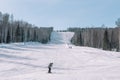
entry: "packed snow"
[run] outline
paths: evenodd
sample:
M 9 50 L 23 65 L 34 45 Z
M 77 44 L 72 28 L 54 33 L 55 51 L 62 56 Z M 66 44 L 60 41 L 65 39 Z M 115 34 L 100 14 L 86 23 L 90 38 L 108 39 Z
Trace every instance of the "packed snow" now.
M 70 44 L 70 40 L 74 34 L 75 33 L 69 32 L 53 32 L 52 35 L 51 40 L 52 41 L 47 44 L 41 44 L 36 42 L 18 43 L 4 44 L 0 44 L 0 80 L 120 80 L 120 54 L 119 52 L 105 51 L 98 49 L 95 48 L 74 46 L 75 45 Z M 52 73 L 50 74 L 48 73 L 48 69 L 47 67 L 52 61 L 53 63 Z M 72 48 L 68 47 L 71 46 Z

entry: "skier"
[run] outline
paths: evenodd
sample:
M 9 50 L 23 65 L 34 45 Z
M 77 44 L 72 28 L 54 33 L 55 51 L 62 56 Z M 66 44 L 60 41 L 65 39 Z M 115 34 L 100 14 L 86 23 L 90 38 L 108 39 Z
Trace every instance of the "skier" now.
M 53 63 L 50 63 L 48 66 L 48 73 L 51 73 L 51 69 L 53 65 Z

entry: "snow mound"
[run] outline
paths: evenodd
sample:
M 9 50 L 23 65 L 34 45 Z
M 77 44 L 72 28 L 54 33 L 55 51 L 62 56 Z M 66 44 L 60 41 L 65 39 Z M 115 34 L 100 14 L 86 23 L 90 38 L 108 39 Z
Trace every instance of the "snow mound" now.
M 70 41 L 74 34 L 73 32 L 52 32 L 51 37 L 51 43 L 56 44 L 70 44 L 71 42 Z

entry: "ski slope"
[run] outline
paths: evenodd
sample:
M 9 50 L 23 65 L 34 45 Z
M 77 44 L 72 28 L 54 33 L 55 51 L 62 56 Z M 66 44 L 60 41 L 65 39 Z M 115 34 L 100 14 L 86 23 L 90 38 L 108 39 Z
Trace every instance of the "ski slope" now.
M 74 34 L 73 32 L 52 32 L 51 41 L 50 43 L 55 44 L 70 44 L 70 41 L 72 37 Z
M 70 43 L 70 39 L 71 39 L 74 33 L 68 32 L 54 32 L 52 33 L 51 42 L 48 44 L 43 44 L 32 42 L 24 43 L 0 44 L 0 80 L 120 80 L 120 54 L 119 52 L 115 52 L 105 51 L 98 49 L 87 47 L 80 47 L 72 45 Z M 53 62 L 53 65 L 52 74 L 48 74 L 47 71 L 48 71 L 47 67 L 50 62 Z M 73 47 L 69 49 L 69 45 L 67 46 L 65 45 L 69 44 Z

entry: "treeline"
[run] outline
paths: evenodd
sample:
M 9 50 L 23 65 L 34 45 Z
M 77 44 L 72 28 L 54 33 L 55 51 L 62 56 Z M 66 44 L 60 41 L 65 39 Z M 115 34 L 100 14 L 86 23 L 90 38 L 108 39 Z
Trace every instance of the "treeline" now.
M 87 46 L 97 48 L 101 48 L 105 50 L 113 50 L 120 51 L 120 27 L 112 28 L 104 28 L 100 27 L 102 28 L 68 28 L 69 31 L 75 32 L 75 34 L 72 39 L 71 42 L 76 45 L 79 46 Z
M 28 23 L 28 22 L 16 20 L 13 19 L 13 15 L 9 15 L 8 13 L 2 14 L 0 11 L 0 43 L 7 43 L 18 42 L 22 42 L 35 41 L 43 43 L 47 43 L 50 39 L 51 31 L 52 33 L 53 29 L 52 27 L 45 28 L 41 27 L 39 29 L 39 27 Z

